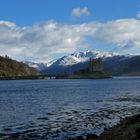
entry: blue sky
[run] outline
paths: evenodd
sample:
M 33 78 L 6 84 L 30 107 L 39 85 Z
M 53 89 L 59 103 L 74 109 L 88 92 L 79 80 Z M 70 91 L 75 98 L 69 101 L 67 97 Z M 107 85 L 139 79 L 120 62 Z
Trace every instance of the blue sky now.
M 106 51 L 113 52 L 117 52 L 123 54 L 140 54 L 140 0 L 0 0 L 0 55 L 4 55 L 6 54 L 16 59 L 21 60 L 42 61 L 44 62 L 75 52 L 90 50 Z
M 26 26 L 39 22 L 43 22 L 48 20 L 53 19 L 59 22 L 72 23 L 76 23 L 87 22 L 92 20 L 101 21 L 105 21 L 123 18 L 134 18 L 140 8 L 139 3 L 140 5 L 140 0 L 0 0 L 0 19 L 14 22 L 19 25 L 22 26 Z M 71 10 L 76 7 L 84 7 L 87 6 L 90 12 L 91 13 L 89 17 L 79 18 L 78 19 L 71 16 Z

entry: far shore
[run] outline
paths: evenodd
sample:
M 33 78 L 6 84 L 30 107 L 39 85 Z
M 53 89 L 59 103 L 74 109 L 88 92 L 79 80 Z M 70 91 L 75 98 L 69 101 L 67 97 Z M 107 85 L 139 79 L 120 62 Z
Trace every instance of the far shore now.
M 52 76 L 44 75 L 31 75 L 27 76 L 14 76 L 4 77 L 0 77 L 0 80 L 44 80 L 59 79 L 108 79 L 113 78 L 120 79 L 124 78 L 122 79 L 127 78 L 133 78 L 140 77 L 140 75 L 135 76 L 137 75 L 126 76 L 124 75 L 118 76 L 108 76 L 110 75 L 104 76 L 78 76 L 76 75 L 72 76 L 74 75 L 68 76 L 57 76 L 53 75 L 55 76 L 51 75 Z
M 41 80 L 57 79 L 103 79 L 112 78 L 111 76 L 107 75 L 102 75 L 104 76 L 100 75 L 102 76 L 88 75 L 71 75 L 65 76 L 61 75 L 63 76 L 59 75 L 58 76 L 52 75 L 30 75 L 28 76 L 11 76 L 5 77 L 7 76 L 3 77 L 0 77 L 0 80 L 39 80 L 43 79 Z

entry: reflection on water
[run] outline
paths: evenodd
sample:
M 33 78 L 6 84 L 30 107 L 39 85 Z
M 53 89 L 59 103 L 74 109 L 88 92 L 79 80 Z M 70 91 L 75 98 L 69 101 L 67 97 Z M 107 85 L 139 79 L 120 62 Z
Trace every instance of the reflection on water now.
M 140 77 L 134 78 L 120 78 L 97 80 L 36 80 L 32 81 L 28 80 L 16 81 L 0 81 L 0 138 L 11 139 L 7 136 L 11 135 L 17 139 L 24 139 L 29 137 L 33 139 L 63 139 L 69 137 L 80 135 L 84 135 L 88 133 L 94 133 L 98 134 L 102 132 L 106 128 L 110 127 L 115 124 L 121 119 L 139 112 L 140 102 Z

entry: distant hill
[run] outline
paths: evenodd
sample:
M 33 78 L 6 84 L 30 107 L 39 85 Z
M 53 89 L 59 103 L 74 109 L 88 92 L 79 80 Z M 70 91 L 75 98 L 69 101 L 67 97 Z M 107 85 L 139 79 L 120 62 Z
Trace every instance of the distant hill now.
M 114 76 L 140 76 L 140 56 L 123 56 L 120 55 L 111 57 L 103 58 L 102 59 L 103 67 L 106 72 Z M 49 74 L 62 74 L 66 72 L 68 73 L 72 73 L 81 69 L 83 69 L 88 67 L 89 63 L 88 61 L 84 62 L 80 62 L 76 64 L 72 65 L 63 66 L 58 64 L 59 65 L 53 65 L 43 70 L 42 69 L 42 73 Z
M 38 73 L 38 71 L 34 68 L 29 67 L 28 65 L 21 62 L 19 62 L 15 60 L 13 60 L 7 56 L 3 57 L 4 56 L 0 56 L 0 77 L 5 77 L 20 76 L 26 76 L 37 75 Z
M 110 74 L 114 76 L 125 75 L 133 75 L 131 76 L 139 75 L 140 77 L 140 55 L 138 56 L 133 56 L 129 55 L 125 56 L 126 55 L 120 55 L 116 53 L 103 52 L 95 51 L 86 51 L 84 52 L 74 53 L 67 56 L 64 56 L 56 60 L 56 59 L 48 63 L 27 63 L 28 65 L 36 68 L 43 74 L 54 75 L 54 74 L 58 75 L 62 75 L 65 73 L 73 73 L 76 71 L 87 68 L 89 64 L 89 59 L 92 58 L 92 59 L 101 58 L 102 60 L 104 70 Z
M 120 56 L 116 53 L 103 52 L 95 51 L 87 51 L 83 52 L 73 53 L 67 56 L 64 56 L 56 60 L 51 63 L 52 64 L 43 69 L 41 69 L 41 72 L 45 74 L 61 74 L 59 75 L 66 73 L 64 72 L 71 73 L 72 73 L 79 70 L 87 68 L 89 64 L 89 62 L 88 62 L 90 58 L 94 59 L 101 58 L 103 60 L 105 60 L 107 58 L 111 58 L 116 56 Z M 39 67 L 39 64 L 38 65 Z
M 45 63 L 37 63 L 33 62 L 25 61 L 25 63 L 32 67 L 36 68 L 40 71 L 44 71 L 43 72 L 47 71 L 47 73 L 52 71 L 56 71 L 54 72 L 56 73 L 62 70 L 63 73 L 63 70 L 69 68 L 69 67 L 73 67 L 72 69 L 69 69 L 69 71 L 73 71 L 73 68 L 76 70 L 78 70 L 78 67 L 75 65 L 78 64 L 82 63 L 89 61 L 90 58 L 94 59 L 98 58 L 102 58 L 104 59 L 109 57 L 118 56 L 118 54 L 116 53 L 103 52 L 95 51 L 89 51 L 88 49 L 88 51 L 73 53 L 67 56 L 64 56 L 58 59 L 55 59 L 49 62 Z M 80 67 L 81 70 L 84 67 Z
M 108 72 L 108 69 L 112 67 L 107 67 L 111 64 L 109 63 L 112 63 L 111 66 L 114 62 L 115 61 L 113 60 L 118 61 L 123 58 L 126 58 L 126 56 L 123 56 L 116 53 L 103 52 L 95 51 L 86 51 L 84 52 L 74 53 L 67 56 L 65 56 L 54 61 L 54 63 L 53 63 L 47 67 L 41 70 L 41 73 L 46 74 L 56 74 L 60 75 L 66 73 L 70 73 L 70 74 L 76 71 L 89 67 L 89 61 L 91 58 L 94 59 L 100 58 L 102 59 L 103 67 L 107 64 L 106 71 Z M 109 72 L 112 74 L 110 71 L 109 69 Z M 107 61 L 108 63 L 105 62 Z
M 125 57 L 123 56 L 118 59 L 117 57 L 117 59 L 113 58 L 109 59 L 109 58 L 107 59 L 103 62 L 104 68 L 107 72 L 108 71 L 110 74 L 115 75 L 121 75 L 119 76 L 123 75 L 128 76 L 126 75 L 130 76 L 128 75 L 136 76 L 140 76 L 140 55 L 138 56 Z

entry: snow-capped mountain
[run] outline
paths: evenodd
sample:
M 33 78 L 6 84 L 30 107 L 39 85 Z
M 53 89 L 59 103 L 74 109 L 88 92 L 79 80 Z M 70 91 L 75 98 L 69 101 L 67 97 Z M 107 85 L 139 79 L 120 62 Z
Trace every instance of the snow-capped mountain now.
M 56 66 L 60 66 L 65 67 L 72 66 L 76 64 L 85 62 L 89 60 L 91 58 L 102 58 L 103 60 L 107 58 L 110 58 L 115 56 L 119 56 L 119 54 L 115 53 L 104 52 L 96 51 L 87 51 L 83 52 L 73 53 L 67 56 L 64 56 L 61 58 L 53 60 L 47 63 L 37 63 L 26 61 L 25 63 L 29 65 L 31 67 L 33 67 L 39 70 L 40 71 L 44 70 L 44 69 Z
M 28 61 L 23 62 L 25 63 L 31 67 L 35 68 L 40 71 L 46 68 L 47 67 L 47 63 L 39 63 Z
M 90 58 L 101 58 L 104 70 L 108 72 L 112 75 L 140 75 L 140 55 L 135 56 L 133 55 L 120 55 L 116 53 L 103 52 L 95 51 L 87 51 L 83 52 L 80 52 L 71 54 L 67 56 L 62 56 L 64 57 L 48 62 L 50 63 L 41 63 L 25 62 L 30 66 L 36 68 L 43 74 L 52 75 L 62 75 L 65 73 L 72 73 L 81 69 L 84 69 L 88 67 L 89 66 L 89 62 L 88 62 Z
M 57 59 L 50 61 L 47 63 L 40 63 L 28 61 L 23 62 L 25 63 L 31 67 L 35 68 L 40 71 L 41 71 L 46 68 L 51 66 L 51 65 L 57 61 Z
M 65 56 L 61 58 L 56 61 L 58 65 L 59 62 L 59 65 L 64 66 L 69 66 L 83 62 L 85 62 L 89 60 L 91 58 L 95 59 L 96 58 L 100 58 L 105 59 L 111 57 L 117 56 L 120 54 L 114 53 L 105 52 L 93 51 L 87 51 L 83 52 L 80 52 L 71 54 L 67 56 Z
M 54 63 L 58 60 L 57 59 L 53 59 L 55 60 L 49 61 L 50 62 L 46 63 L 47 67 L 49 67 Z

